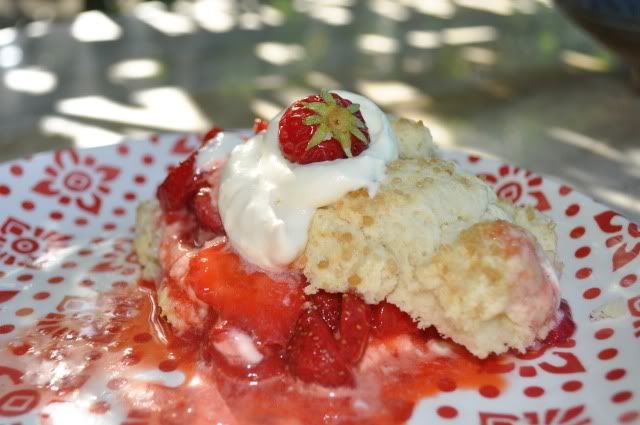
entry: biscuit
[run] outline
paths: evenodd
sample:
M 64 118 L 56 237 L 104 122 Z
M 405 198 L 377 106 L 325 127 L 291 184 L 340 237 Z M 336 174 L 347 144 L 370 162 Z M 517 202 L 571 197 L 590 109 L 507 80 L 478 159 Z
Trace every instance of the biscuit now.
M 489 186 L 474 176 L 459 170 L 450 162 L 435 158 L 392 161 L 388 164 L 386 177 L 375 196 L 370 198 L 366 190 L 352 192 L 333 204 L 317 210 L 312 220 L 301 266 L 310 283 L 308 293 L 322 289 L 329 292 L 355 291 L 371 304 L 383 301 L 400 282 L 415 279 L 415 271 L 429 261 L 440 245 L 453 242 L 461 231 L 480 221 L 511 218 L 499 205 L 496 196 Z
M 475 356 L 484 357 L 491 352 L 504 352 L 509 346 L 521 350 L 547 332 L 549 323 L 544 322 L 533 328 L 528 327 L 529 319 L 505 312 L 512 307 L 502 302 L 521 289 L 514 286 L 518 282 L 504 278 L 523 265 L 508 262 L 500 252 L 501 246 L 485 241 L 485 248 L 499 254 L 473 252 L 478 258 L 475 264 L 470 263 L 469 232 L 481 223 L 495 223 L 499 220 L 523 232 L 522 242 L 532 250 L 540 244 L 540 258 L 531 264 L 548 263 L 555 257 L 556 241 L 553 223 L 532 208 L 515 207 L 507 201 L 499 200 L 491 188 L 480 179 L 458 169 L 453 163 L 436 158 L 399 159 L 388 164 L 386 177 L 375 196 L 370 197 L 366 190 L 354 191 L 331 205 L 318 209 L 312 221 L 305 250 L 296 264 L 310 281 L 305 292 L 312 293 L 322 290 L 334 293 L 352 291 L 360 295 L 371 305 L 387 299 L 407 312 L 424 327 L 436 325 L 440 332 L 465 345 Z M 491 313 L 491 317 L 479 317 L 473 314 L 457 317 L 452 311 L 464 311 L 470 303 Z M 548 309 L 556 309 L 557 303 L 547 293 L 548 308 L 541 302 L 541 315 L 549 320 Z M 451 295 L 462 280 L 477 290 Z M 531 285 L 545 287 L 541 280 L 544 269 L 537 270 L 538 276 Z M 494 264 L 493 268 L 477 268 L 477 264 Z M 442 267 L 452 269 L 449 273 L 442 272 Z M 476 239 L 484 232 L 475 231 Z
M 421 121 L 415 121 L 404 118 L 391 118 L 391 124 L 398 140 L 399 159 L 413 159 L 437 156 L 437 150 L 429 130 Z

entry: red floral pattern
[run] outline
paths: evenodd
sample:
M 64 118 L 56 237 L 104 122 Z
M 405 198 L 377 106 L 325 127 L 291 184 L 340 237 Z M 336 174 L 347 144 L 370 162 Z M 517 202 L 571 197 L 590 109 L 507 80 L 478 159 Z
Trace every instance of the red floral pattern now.
M 640 339 L 640 295 L 629 299 L 627 303 L 628 309 L 630 313 L 631 317 L 633 317 L 633 327 L 635 331 L 634 336 Z
M 24 415 L 34 410 L 38 405 L 40 401 L 40 393 L 36 389 L 28 388 L 20 388 L 23 382 L 23 372 L 13 367 L 5 366 L 0 366 L 0 378 L 12 385 L 7 390 L 9 391 L 4 392 L 2 387 L 0 387 L 0 418 L 13 418 Z M 11 421 L 10 424 L 20 423 Z M 6 422 L 0 421 L 1 424 Z
M 110 193 L 110 184 L 120 175 L 120 168 L 104 165 L 98 165 L 94 156 L 90 155 L 81 156 L 75 149 L 57 151 L 53 155 L 53 164 L 46 166 L 45 171 L 46 177 L 36 183 L 32 188 L 33 192 L 44 196 L 55 197 L 61 205 L 66 205 L 72 202 L 79 208 L 94 215 L 99 214 L 102 204 L 102 197 Z
M 497 194 L 501 198 L 508 199 L 517 204 L 522 203 L 532 203 L 540 211 L 547 211 L 551 209 L 551 205 L 546 195 L 542 189 L 543 178 L 528 171 L 520 168 L 507 165 L 503 165 L 498 168 L 497 173 L 479 173 L 478 176 L 494 186 Z M 478 162 L 476 157 L 471 156 L 469 160 L 473 163 Z M 522 199 L 527 197 L 532 200 Z
M 486 364 L 486 371 L 490 373 L 506 374 L 517 371 L 521 377 L 534 377 L 546 374 L 559 375 L 577 374 L 587 372 L 577 353 L 570 351 L 577 344 L 571 339 L 564 343 L 553 347 L 546 347 L 540 350 L 531 350 L 526 353 L 517 355 L 513 358 L 509 357 L 500 359 L 495 361 L 491 361 Z
M 64 247 L 73 238 L 69 235 L 65 235 L 53 230 L 48 230 L 43 227 L 26 223 L 14 217 L 8 217 L 0 226 L 0 264 L 13 267 L 40 268 L 43 264 L 45 259 L 44 254 L 52 252 L 57 248 Z
M 518 415 L 509 413 L 494 413 L 480 412 L 480 425 L 520 425 L 524 424 L 531 425 L 585 425 L 592 424 L 592 420 L 585 414 L 586 409 L 585 405 L 580 405 L 568 408 L 556 408 L 548 409 L 542 412 L 528 411 Z
M 23 389 L 9 392 L 0 397 L 0 417 L 10 417 L 21 416 L 33 410 L 38 405 L 40 397 L 38 391 L 31 389 Z
M 601 231 L 610 235 L 605 242 L 606 248 L 615 249 L 611 262 L 612 264 L 612 271 L 616 271 L 625 266 L 640 255 L 640 227 L 634 223 L 618 224 L 614 224 L 614 219 L 621 216 L 617 213 L 610 210 L 606 210 L 594 216 L 595 221 Z
M 129 276 L 134 274 L 137 270 L 137 260 L 132 248 L 133 239 L 121 237 L 114 240 L 114 241 L 112 250 L 102 256 L 102 261 L 94 265 L 91 269 L 92 272 L 106 273 L 119 273 L 124 276 Z
M 522 169 L 445 150 L 444 155 L 493 184 L 499 196 L 524 204 L 534 205 L 557 220 L 561 255 L 567 272 L 563 278 L 563 295 L 569 299 L 579 330 L 575 340 L 548 349 L 486 362 L 486 373 L 502 374 L 510 383 L 504 388 L 484 386 L 475 397 L 457 390 L 442 394 L 430 413 L 439 419 L 434 423 L 499 425 L 524 424 L 579 425 L 606 422 L 632 423 L 640 417 L 635 407 L 640 393 L 640 367 L 631 361 L 640 333 L 640 228 L 612 211 L 599 207 L 571 189 Z M 76 338 L 78 326 L 118 332 L 118 316 L 136 307 L 124 298 L 117 305 L 101 306 L 97 294 L 107 289 L 122 288 L 136 280 L 138 268 L 131 247 L 132 203 L 149 197 L 165 172 L 167 165 L 188 154 L 203 138 L 154 136 L 149 143 L 131 143 L 85 151 L 64 151 L 31 159 L 30 169 L 43 169 L 45 174 L 32 180 L 24 162 L 0 166 L 0 197 L 7 205 L 6 215 L 0 218 L 0 284 L 9 283 L 0 292 L 0 341 L 16 339 L 21 321 L 30 319 L 42 336 L 61 343 L 67 338 Z M 38 410 L 49 402 L 37 388 L 26 386 L 15 356 L 23 356 L 29 346 L 17 346 L 11 358 L 0 352 L 0 377 L 0 423 L 31 425 L 46 421 Z M 120 425 L 145 425 L 154 421 L 148 412 L 126 408 L 124 416 L 103 400 L 98 400 L 86 410 L 95 416 L 109 412 Z M 589 322 L 587 318 L 608 297 L 618 297 L 623 294 L 627 315 L 615 322 Z M 86 384 L 88 377 L 86 370 L 79 370 L 57 383 L 59 391 L 70 391 Z M 107 347 L 110 341 L 102 331 L 103 339 L 87 338 L 86 356 L 99 356 L 92 347 Z M 92 215 L 98 224 L 94 226 L 85 216 L 69 216 L 74 212 Z M 22 286 L 42 286 L 23 297 Z M 97 165 L 97 158 L 106 163 L 122 164 L 122 168 Z M 151 335 L 134 335 L 134 341 L 146 341 Z M 60 222 L 65 215 L 75 219 L 72 225 Z M 66 247 L 64 262 L 56 255 L 57 251 Z M 36 274 L 22 268 L 40 268 Z M 590 394 L 598 385 L 598 398 Z M 431 422 L 418 416 L 416 423 Z M 121 361 L 136 362 L 133 355 Z M 562 390 L 561 403 L 554 397 Z M 67 206 L 63 215 L 59 210 L 60 205 Z M 26 194 L 22 187 L 34 188 Z M 78 296 L 78 288 L 88 291 Z

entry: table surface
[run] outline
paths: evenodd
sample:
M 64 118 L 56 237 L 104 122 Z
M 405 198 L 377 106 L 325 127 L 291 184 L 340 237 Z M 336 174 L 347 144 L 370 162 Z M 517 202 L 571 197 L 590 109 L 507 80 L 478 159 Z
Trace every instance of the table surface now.
M 269 118 L 292 101 L 322 87 L 351 89 L 369 96 L 390 113 L 425 121 L 440 145 L 467 148 L 489 154 L 565 182 L 640 222 L 640 97 L 631 88 L 626 67 L 568 20 L 557 10 L 542 0 L 495 0 L 484 2 L 465 0 L 349 1 L 273 1 L 268 3 L 200 0 L 193 3 L 177 2 L 171 10 L 153 1 L 134 8 L 128 16 L 112 17 L 89 11 L 69 21 L 37 22 L 18 28 L 0 29 L 0 160 L 7 160 L 36 152 L 71 146 L 92 147 L 156 132 L 201 132 L 214 123 L 226 127 L 249 127 L 255 116 Z

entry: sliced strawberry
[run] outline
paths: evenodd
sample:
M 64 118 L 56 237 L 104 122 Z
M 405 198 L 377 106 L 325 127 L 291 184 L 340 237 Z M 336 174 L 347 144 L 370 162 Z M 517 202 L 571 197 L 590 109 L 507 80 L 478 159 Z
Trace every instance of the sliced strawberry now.
M 350 370 L 342 359 L 334 337 L 330 329 L 316 309 L 311 308 L 303 311 L 297 321 L 294 333 L 287 347 L 286 358 L 291 373 L 303 381 L 317 383 L 328 387 L 347 386 L 353 386 L 354 382 L 353 376 Z
M 205 133 L 201 138 L 202 142 L 202 146 L 206 145 L 209 141 L 215 138 L 219 133 L 223 131 L 223 129 L 218 127 L 213 127 Z
M 211 306 L 218 314 L 221 319 L 255 336 L 258 341 L 266 344 L 271 343 L 285 345 L 290 337 L 297 318 L 301 311 L 304 298 L 301 282 L 274 281 L 264 273 L 256 271 L 249 271 L 236 254 L 227 249 L 223 242 L 202 250 L 191 261 L 186 279 L 198 298 Z
M 201 227 L 220 235 L 224 234 L 224 228 L 217 204 L 213 199 L 212 190 L 210 187 L 202 187 L 194 196 L 192 202 L 193 211 Z
M 547 336 L 544 341 L 542 341 L 543 346 L 553 346 L 561 344 L 571 337 L 574 333 L 576 329 L 576 325 L 572 318 L 572 313 L 569 305 L 567 301 L 563 299 L 560 304 L 559 310 L 561 311 L 562 317 L 554 329 L 552 329 Z
M 177 166 L 171 169 L 165 179 L 160 185 L 157 190 L 156 196 L 163 210 L 168 211 L 176 210 L 186 206 L 187 203 L 200 187 L 206 185 L 206 181 L 203 176 L 195 175 L 194 165 L 195 161 L 196 153 L 192 153 L 188 158 L 183 161 Z
M 176 242 L 186 247 L 196 247 L 201 245 L 198 243 L 199 229 L 199 225 L 193 213 L 187 209 L 178 209 L 180 210 L 165 211 L 162 218 L 165 225 L 173 225 L 176 232 Z
M 334 294 L 323 291 L 319 291 L 319 292 L 308 297 L 313 305 L 319 312 L 321 316 L 333 332 L 337 332 L 340 321 L 340 318 L 342 306 L 342 294 Z
M 348 365 L 355 365 L 362 358 L 368 342 L 369 334 L 369 326 L 370 307 L 359 297 L 350 293 L 343 294 L 342 305 L 342 310 L 340 320 L 338 345 L 341 357 Z
M 377 337 L 382 338 L 397 336 L 403 334 L 418 334 L 420 331 L 416 324 L 408 314 L 402 311 L 396 306 L 385 301 L 373 306 L 371 310 L 371 326 L 372 334 Z
M 253 126 L 253 132 L 256 134 L 266 130 L 268 126 L 268 121 L 266 121 L 260 118 L 255 118 Z

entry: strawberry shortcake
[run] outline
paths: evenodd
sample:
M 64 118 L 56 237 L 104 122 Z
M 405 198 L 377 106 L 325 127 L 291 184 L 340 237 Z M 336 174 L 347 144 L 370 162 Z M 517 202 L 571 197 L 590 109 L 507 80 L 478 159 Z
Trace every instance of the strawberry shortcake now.
M 146 278 L 156 282 L 160 310 L 177 335 L 202 341 L 203 359 L 257 382 L 283 373 L 296 381 L 332 388 L 356 386 L 363 370 L 376 367 L 380 341 L 403 336 L 402 352 L 430 352 L 437 356 L 464 351 L 480 359 L 508 352 L 522 352 L 546 339 L 562 319 L 555 232 L 551 220 L 530 207 L 518 207 L 498 198 L 485 182 L 440 158 L 427 129 L 422 123 L 388 116 L 369 99 L 348 91 L 324 91 L 295 102 L 267 123 L 261 121 L 250 136 L 218 130 L 212 131 L 198 150 L 169 172 L 157 191 L 157 199 L 139 205 L 135 247 Z

